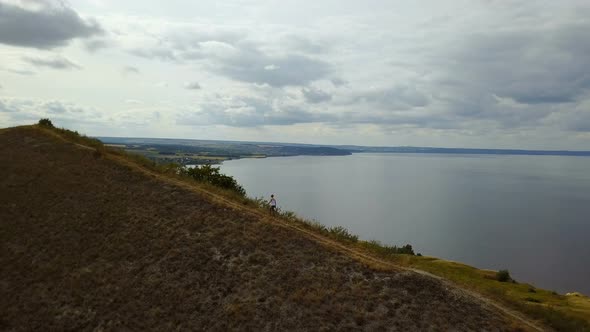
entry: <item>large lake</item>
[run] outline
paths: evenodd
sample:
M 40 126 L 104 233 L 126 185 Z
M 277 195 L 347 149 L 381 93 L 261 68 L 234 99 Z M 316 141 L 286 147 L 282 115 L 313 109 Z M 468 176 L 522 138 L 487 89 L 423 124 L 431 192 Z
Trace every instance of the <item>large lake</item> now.
M 267 198 L 274 192 L 281 209 L 294 211 L 299 215 L 316 220 L 328 226 L 342 225 L 365 240 L 375 239 L 388 244 L 402 245 L 409 242 L 417 252 L 488 269 L 508 269 L 515 279 L 560 292 L 579 291 L 590 296 L 590 157 L 411 154 L 360 154 L 349 156 L 305 156 L 259 159 L 243 159 L 223 162 L 222 172 L 235 177 L 245 188 L 249 196 Z

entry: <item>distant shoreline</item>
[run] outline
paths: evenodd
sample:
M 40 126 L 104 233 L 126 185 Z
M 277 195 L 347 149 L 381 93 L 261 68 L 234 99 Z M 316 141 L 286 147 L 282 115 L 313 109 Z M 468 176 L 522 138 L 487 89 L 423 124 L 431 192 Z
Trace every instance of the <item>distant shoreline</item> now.
M 564 150 L 537 150 L 515 149 L 446 148 L 428 147 L 413 147 L 409 146 L 385 147 L 346 145 L 332 145 L 262 142 L 207 140 L 179 139 L 147 138 L 103 137 L 96 137 L 106 144 L 114 144 L 143 149 L 148 148 L 171 155 L 178 153 L 191 153 L 205 159 L 209 156 L 223 159 L 217 161 L 255 157 L 258 158 L 265 157 L 306 155 L 325 156 L 348 155 L 355 153 L 396 153 L 419 154 L 451 154 L 474 155 L 517 155 L 540 156 L 567 156 L 590 157 L 590 151 Z

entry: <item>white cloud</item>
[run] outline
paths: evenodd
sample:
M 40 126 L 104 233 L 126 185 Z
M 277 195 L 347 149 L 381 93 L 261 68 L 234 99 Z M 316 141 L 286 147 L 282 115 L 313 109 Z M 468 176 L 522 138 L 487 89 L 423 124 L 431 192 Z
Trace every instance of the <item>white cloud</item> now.
M 374 0 L 370 4 L 329 0 L 312 4 L 286 0 L 277 7 L 254 1 L 193 2 L 178 6 L 156 6 L 156 1 L 132 2 L 99 1 L 92 3 L 74 0 L 72 7 L 52 3 L 49 12 L 45 1 L 0 1 L 3 10 L 0 15 L 0 60 L 4 87 L 9 86 L 12 97 L 43 101 L 71 99 L 86 109 L 102 109 L 103 118 L 87 117 L 105 132 L 124 127 L 141 136 L 182 133 L 222 139 L 222 134 L 265 141 L 286 132 L 292 140 L 302 141 L 310 131 L 317 142 L 372 144 L 439 145 L 534 148 L 581 148 L 589 146 L 588 105 L 590 98 L 590 43 L 588 38 L 590 6 L 587 2 L 474 1 L 405 3 Z M 43 104 L 33 109 L 20 105 L 17 112 L 34 116 L 61 109 Z M 13 112 L 3 112 L 2 119 L 12 118 Z M 21 47 L 29 47 L 28 55 L 23 58 Z M 5 102 L 4 109 L 16 109 L 14 104 Z M 43 33 L 31 33 L 39 30 L 38 22 L 44 25 Z M 44 70 L 81 68 L 85 70 Z

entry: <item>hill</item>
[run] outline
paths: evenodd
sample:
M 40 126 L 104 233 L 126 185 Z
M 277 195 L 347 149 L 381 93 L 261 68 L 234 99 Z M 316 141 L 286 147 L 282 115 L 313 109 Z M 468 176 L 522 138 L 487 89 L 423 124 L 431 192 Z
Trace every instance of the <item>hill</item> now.
M 498 331 L 537 329 L 536 325 L 521 315 L 436 277 L 402 267 L 405 255 L 397 255 L 399 266 L 277 218 L 271 218 L 258 209 L 202 185 L 183 182 L 150 170 L 121 155 L 65 138 L 50 130 L 34 126 L 0 130 L 0 253 L 0 330 L 322 330 L 483 330 Z
M 350 151 L 344 149 L 332 147 L 284 143 L 269 143 L 222 141 L 179 139 L 136 138 L 96 137 L 106 144 L 117 146 L 131 152 L 142 155 L 150 159 L 160 162 L 172 162 L 186 165 L 219 163 L 223 160 L 245 158 L 283 157 L 303 155 L 322 156 L 339 156 L 352 155 Z

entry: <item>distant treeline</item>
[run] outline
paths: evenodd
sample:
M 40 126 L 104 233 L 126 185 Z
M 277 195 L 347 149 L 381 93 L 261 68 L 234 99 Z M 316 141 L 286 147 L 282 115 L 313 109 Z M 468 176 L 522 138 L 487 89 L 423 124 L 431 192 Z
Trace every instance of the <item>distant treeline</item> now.
M 150 144 L 114 142 L 110 140 L 103 140 L 104 142 L 109 143 L 126 144 L 126 150 L 134 151 L 142 151 L 151 150 L 156 151 L 161 155 L 190 154 L 223 157 L 230 159 L 253 156 L 264 156 L 268 157 L 281 156 L 286 156 L 309 155 L 320 156 L 324 155 L 331 156 L 350 155 L 351 151 L 330 147 L 308 146 L 291 146 L 275 145 L 271 146 L 250 144 L 220 144 L 217 146 L 210 144 L 208 146 L 196 145 L 170 144 Z
M 124 144 L 129 147 L 134 146 L 138 149 L 152 148 L 160 152 L 189 153 L 234 158 L 249 156 L 267 156 L 324 155 L 332 156 L 343 155 L 349 155 L 353 153 L 414 153 L 453 154 L 476 154 L 499 155 L 545 155 L 568 156 L 590 156 L 590 151 L 541 150 L 507 149 L 446 148 L 401 146 L 393 147 L 379 147 L 348 145 L 319 145 L 288 143 L 245 142 L 178 139 L 127 138 L 126 138 L 99 137 L 104 143 Z

